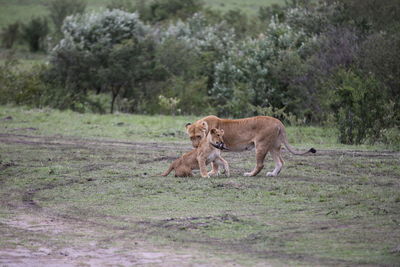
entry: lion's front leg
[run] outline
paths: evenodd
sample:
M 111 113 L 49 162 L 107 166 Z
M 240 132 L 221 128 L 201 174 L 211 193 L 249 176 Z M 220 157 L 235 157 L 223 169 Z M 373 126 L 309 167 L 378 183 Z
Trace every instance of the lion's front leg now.
M 201 157 L 197 157 L 198 162 L 201 176 L 204 178 L 208 178 L 210 177 L 207 171 L 206 165 L 206 161 L 205 159 Z

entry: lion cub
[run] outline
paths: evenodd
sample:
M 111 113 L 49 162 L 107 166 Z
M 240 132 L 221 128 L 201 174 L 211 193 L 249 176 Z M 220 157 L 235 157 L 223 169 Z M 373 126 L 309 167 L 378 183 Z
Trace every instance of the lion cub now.
M 200 173 L 202 177 L 210 177 L 218 172 L 214 169 L 207 173 L 206 165 L 212 162 L 219 167 L 223 167 L 228 177 L 230 175 L 229 171 L 229 167 L 227 161 L 222 158 L 220 154 L 220 150 L 225 149 L 222 136 L 223 136 L 224 132 L 222 129 L 218 129 L 213 128 L 209 132 L 206 137 L 202 139 L 202 140 L 198 147 L 179 158 L 172 163 L 167 171 L 162 174 L 162 176 L 166 176 L 173 170 L 175 170 L 175 177 L 179 177 L 192 176 L 192 169 L 200 169 Z

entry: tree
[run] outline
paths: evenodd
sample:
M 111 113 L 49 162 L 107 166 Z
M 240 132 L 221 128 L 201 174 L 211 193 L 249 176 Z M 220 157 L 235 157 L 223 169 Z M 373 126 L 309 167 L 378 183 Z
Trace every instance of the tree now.
M 55 26 L 56 33 L 57 35 L 61 34 L 61 28 L 63 24 L 65 18 L 70 15 L 78 14 L 82 14 L 85 10 L 87 5 L 85 0 L 67 0 L 69 1 L 61 0 L 53 0 L 48 3 L 48 8 L 50 12 L 50 17 L 52 21 Z
M 62 85 L 76 94 L 86 93 L 90 90 L 95 90 L 99 93 L 106 92 L 111 94 L 111 112 L 113 112 L 116 98 L 122 93 L 133 88 L 136 81 L 142 78 L 147 69 L 147 64 L 151 64 L 151 59 L 147 58 L 146 48 L 151 47 L 151 41 L 147 38 L 148 27 L 142 23 L 137 14 L 114 9 L 98 13 L 84 14 L 67 17 L 62 28 L 64 37 L 52 52 L 52 65 L 51 72 L 55 79 L 59 80 Z

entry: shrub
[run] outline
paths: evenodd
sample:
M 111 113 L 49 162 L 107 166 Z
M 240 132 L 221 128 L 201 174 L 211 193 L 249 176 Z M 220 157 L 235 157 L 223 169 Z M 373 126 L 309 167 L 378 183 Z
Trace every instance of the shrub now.
M 284 21 L 286 8 L 281 6 L 282 5 L 275 4 L 271 4 L 273 5 L 262 7 L 260 7 L 258 11 L 258 18 L 262 21 L 271 21 L 271 19 L 276 18 L 279 20 L 277 21 Z
M 234 30 L 228 27 L 226 23 L 222 22 L 214 25 L 210 25 L 205 16 L 201 13 L 196 13 L 185 22 L 179 21 L 174 24 L 169 25 L 166 30 L 162 32 L 160 38 L 162 43 L 165 39 L 175 38 L 185 43 L 192 49 L 194 49 L 199 52 L 204 52 L 208 51 L 215 52 L 215 56 L 221 58 L 229 52 L 230 48 L 234 46 L 235 36 Z
M 31 52 L 44 51 L 45 49 L 45 39 L 49 32 L 49 29 L 48 22 L 47 18 L 41 17 L 36 17 L 22 27 L 22 37 L 28 44 Z
M 52 51 L 50 76 L 59 81 L 61 85 L 70 90 L 71 94 L 78 95 L 86 95 L 89 90 L 94 90 L 98 93 L 106 92 L 111 94 L 111 113 L 114 109 L 114 104 L 119 94 L 124 93 L 137 98 L 138 94 L 132 91 L 137 80 L 144 80 L 149 71 L 154 65 L 150 54 L 154 49 L 153 41 L 146 37 L 149 31 L 147 26 L 140 21 L 136 13 L 129 13 L 116 9 L 114 10 L 107 10 L 101 13 L 94 13 L 71 16 L 65 19 L 63 29 L 64 38 L 60 42 Z
M 4 63 L 0 65 L 0 93 L 2 96 L 0 100 L 0 104 L 8 104 L 23 105 L 40 108 L 45 107 L 49 107 L 63 109 L 70 109 L 81 112 L 88 111 L 92 111 L 101 112 L 102 110 L 100 105 L 83 94 L 71 93 L 71 91 L 61 86 L 55 81 L 46 79 L 47 66 L 43 65 L 36 65 L 29 69 L 21 70 L 18 67 L 19 62 L 12 58 L 8 58 Z
M 48 7 L 50 14 L 50 18 L 52 21 L 55 27 L 56 33 L 59 34 L 61 33 L 61 28 L 66 17 L 75 14 L 81 14 L 85 11 L 86 7 L 86 1 L 82 0 L 70 0 L 66 1 L 62 0 L 52 0 L 48 3 Z
M 288 82 L 294 74 L 297 69 L 291 68 L 289 73 L 287 68 L 282 69 L 288 57 L 293 58 L 300 57 L 301 52 L 309 38 L 301 31 L 294 31 L 289 25 L 272 20 L 266 33 L 256 38 L 248 38 L 238 43 L 228 51 L 228 55 L 215 65 L 215 78 L 213 86 L 210 91 L 212 98 L 217 106 L 220 107 L 219 111 L 221 115 L 227 115 L 232 113 L 232 109 L 231 101 L 238 103 L 247 100 L 251 105 L 264 107 L 268 106 L 272 106 L 276 108 L 281 108 L 287 103 L 295 100 L 296 95 L 290 95 L 288 88 Z M 251 111 L 241 108 L 243 115 L 250 115 Z
M 395 33 L 398 29 L 400 21 L 400 2 L 396 0 L 380 0 L 379 2 L 375 0 L 339 0 L 337 1 L 343 5 L 343 14 L 348 20 L 352 24 L 357 26 L 361 30 L 365 32 L 373 31 L 378 32 L 383 30 Z
M 129 0 L 112 0 L 111 2 L 107 4 L 106 8 L 111 10 L 115 9 L 118 9 L 124 11 L 133 13 L 136 9 L 133 3 L 133 1 Z
M 140 20 L 137 13 L 130 13 L 115 9 L 116 10 L 109 10 L 99 13 L 86 13 L 81 15 L 79 14 L 72 16 L 66 18 L 62 27 L 62 31 L 64 36 L 60 43 L 56 46 L 55 51 L 62 48 L 66 48 L 93 53 L 111 49 L 113 45 L 118 44 L 128 39 L 133 39 L 138 41 L 144 38 L 150 29 Z
M 184 20 L 193 16 L 197 12 L 201 11 L 203 7 L 203 2 L 199 0 L 152 0 L 148 4 L 143 1 L 138 1 L 137 6 L 137 11 L 139 12 L 141 19 L 152 23 L 156 23 L 172 19 L 173 20 Z
M 258 27 L 255 27 L 255 21 L 250 21 L 250 20 L 245 13 L 244 13 L 238 9 L 233 9 L 235 10 L 230 10 L 225 13 L 222 18 L 227 24 L 235 30 L 235 32 L 236 36 L 240 37 L 244 37 L 249 34 L 254 29 Z
M 360 48 L 356 56 L 357 66 L 367 77 L 372 73 L 385 87 L 387 89 L 387 93 L 390 98 L 395 104 L 394 109 L 396 116 L 394 119 L 400 125 L 400 92 L 399 88 L 400 82 L 400 69 L 399 65 L 400 59 L 400 33 L 390 34 L 382 32 L 372 34 L 361 43 Z
M 191 80 L 186 80 L 180 77 L 173 77 L 168 81 L 166 89 L 170 92 L 174 92 L 173 94 L 180 100 L 177 107 L 182 114 L 192 114 L 201 115 L 206 114 L 210 112 L 212 113 L 212 108 L 210 105 L 209 97 L 207 95 L 207 77 L 200 76 Z
M 14 22 L 16 23 L 10 24 L 2 29 L 1 35 L 1 39 L 2 45 L 3 47 L 8 49 L 12 48 L 14 44 L 18 38 L 20 34 L 20 23 L 18 22 Z
M 181 100 L 175 97 L 166 97 L 163 95 L 159 95 L 159 104 L 160 106 L 164 111 L 166 113 L 169 115 L 171 115 L 175 116 L 177 112 L 178 114 L 180 113 L 180 109 L 177 110 L 177 105 L 178 105 L 180 101 Z
M 394 115 L 393 110 L 394 103 L 388 98 L 384 86 L 372 76 L 363 76 L 353 71 L 339 70 L 335 77 L 336 86 L 332 106 L 336 116 L 336 120 L 339 130 L 339 142 L 346 144 L 360 144 L 366 142 L 373 143 L 377 142 L 381 138 L 383 130 L 393 127 L 393 119 Z
M 18 63 L 15 59 L 10 58 L 0 65 L 0 86 L 1 104 L 5 104 L 10 103 L 20 105 L 28 105 L 35 106 L 39 104 L 41 95 L 44 90 L 45 85 L 41 82 L 39 73 L 40 74 L 42 67 L 36 67 L 31 70 L 33 71 L 19 71 L 17 67 Z

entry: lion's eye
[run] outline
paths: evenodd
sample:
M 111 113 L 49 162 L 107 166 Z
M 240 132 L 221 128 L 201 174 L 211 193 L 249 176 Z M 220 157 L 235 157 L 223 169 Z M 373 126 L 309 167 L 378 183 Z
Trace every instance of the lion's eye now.
M 197 139 L 200 139 L 202 137 L 200 136 L 196 136 Z

